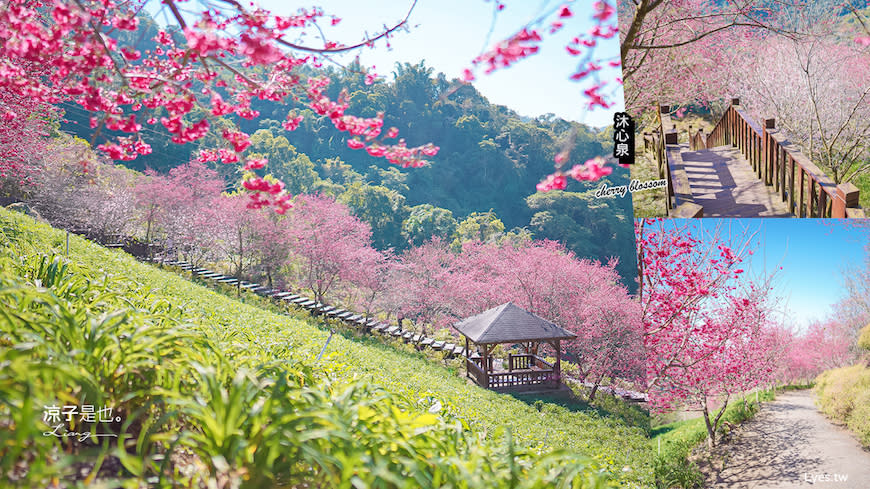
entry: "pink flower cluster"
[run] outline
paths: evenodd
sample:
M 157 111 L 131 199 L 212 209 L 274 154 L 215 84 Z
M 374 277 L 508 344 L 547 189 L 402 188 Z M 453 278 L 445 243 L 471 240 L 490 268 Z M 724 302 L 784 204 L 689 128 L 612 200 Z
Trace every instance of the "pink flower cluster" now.
M 134 140 L 131 138 L 119 138 L 118 143 L 108 142 L 98 146 L 99 149 L 107 153 L 109 157 L 116 160 L 127 161 L 133 160 L 139 155 L 146 155 L 152 152 L 151 146 L 140 140 Z
M 247 207 L 254 209 L 258 209 L 267 206 L 274 206 L 277 213 L 283 214 L 292 207 L 291 196 L 285 191 L 283 183 L 269 176 L 265 177 L 259 177 L 249 173 L 243 181 L 242 184 L 245 189 L 250 192 L 250 200 Z
M 577 70 L 569 77 L 572 81 L 581 81 L 599 72 L 605 62 L 611 67 L 617 67 L 621 62 L 617 59 L 602 59 L 594 58 L 592 48 L 596 47 L 599 39 L 611 39 L 619 32 L 616 23 L 616 9 L 606 0 L 597 0 L 593 5 L 594 12 L 591 17 L 595 24 L 587 33 L 575 36 L 564 48 L 571 57 L 580 57 Z M 472 62 L 473 67 L 486 66 L 484 72 L 488 74 L 497 69 L 505 68 L 516 62 L 537 52 L 542 38 L 538 30 L 533 29 L 533 25 L 539 25 L 544 21 L 543 17 L 531 25 L 527 26 L 511 37 L 497 44 L 493 48 L 477 57 Z M 588 100 L 587 108 L 593 111 L 596 107 L 609 108 L 614 104 L 599 92 L 606 82 L 598 81 L 591 87 L 584 89 L 583 94 Z M 573 18 L 574 14 L 566 4 L 553 11 L 556 18 L 549 23 L 549 34 L 554 34 L 565 27 L 566 23 Z M 461 80 L 468 82 L 475 80 L 474 69 L 464 69 Z M 542 186 L 549 187 L 559 181 L 548 183 L 542 182 Z M 617 82 L 621 84 L 621 79 L 617 78 Z
M 564 190 L 567 186 L 567 176 L 579 181 L 594 181 L 611 174 L 614 168 L 607 166 L 605 159 L 600 156 L 589 159 L 582 164 L 576 164 L 566 172 L 558 171 L 548 176 L 536 185 L 536 189 L 540 192 L 546 192 L 552 190 Z M 554 159 L 559 167 L 567 161 L 567 153 L 558 153 Z
M 477 57 L 472 61 L 473 65 L 486 65 L 485 73 L 490 73 L 499 68 L 505 68 L 522 59 L 538 52 L 539 47 L 534 44 L 542 42 L 540 34 L 535 30 L 523 29 L 510 38 L 499 43 L 489 51 L 486 52 Z

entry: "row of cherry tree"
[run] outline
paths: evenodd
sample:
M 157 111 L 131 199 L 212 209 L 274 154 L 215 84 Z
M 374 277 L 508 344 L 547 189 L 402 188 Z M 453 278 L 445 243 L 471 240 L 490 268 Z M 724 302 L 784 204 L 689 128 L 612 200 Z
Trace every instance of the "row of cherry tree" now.
M 556 242 L 531 240 L 517 235 L 495 242 L 467 241 L 460 247 L 436 238 L 398 254 L 373 248 L 370 225 L 354 216 L 345 205 L 325 196 L 297 194 L 285 215 L 252 206 L 249 197 L 225 191 L 225 184 L 216 172 L 196 161 L 177 167 L 164 176 L 150 172 L 142 174 L 96 161 L 85 143 L 72 141 L 58 146 L 45 160 L 39 179 L 30 189 L 29 202 L 48 220 L 109 243 L 131 235 L 171 256 L 178 255 L 192 262 L 217 268 L 234 276 L 261 281 L 275 287 L 304 291 L 320 302 L 342 304 L 360 312 L 412 319 L 427 331 L 446 328 L 458 320 L 503 303 L 511 301 L 578 334 L 578 339 L 567 344 L 567 353 L 578 365 L 581 378 L 594 384 L 619 378 L 640 386 L 644 380 L 639 304 L 628 292 L 615 269 L 616 259 L 606 264 L 579 258 Z
M 856 303 L 857 293 L 837 305 L 837 314 L 824 322 L 814 323 L 804 331 L 794 331 L 781 319 L 772 290 L 773 274 L 750 275 L 741 264 L 753 252 L 755 232 L 725 228 L 735 224 L 723 221 L 713 230 L 691 221 L 641 220 L 636 223 L 641 310 L 646 354 L 646 375 L 652 409 L 658 412 L 685 409 L 702 411 L 708 430 L 708 442 L 713 446 L 722 415 L 730 401 L 755 389 L 775 384 L 808 383 L 824 370 L 852 363 L 857 352 L 854 348 L 859 328 L 870 321 L 870 308 Z M 870 281 L 865 277 L 855 282 L 856 286 L 870 287 Z

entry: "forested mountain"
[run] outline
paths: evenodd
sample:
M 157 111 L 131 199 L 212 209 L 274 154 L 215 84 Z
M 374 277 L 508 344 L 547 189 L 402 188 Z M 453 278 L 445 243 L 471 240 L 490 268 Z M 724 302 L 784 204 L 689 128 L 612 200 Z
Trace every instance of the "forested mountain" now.
M 589 158 L 610 153 L 609 133 L 559 119 L 550 114 L 533 119 L 522 117 L 506 107 L 491 104 L 473 86 L 450 80 L 422 62 L 395 66 L 394 80 L 367 85 L 359 66 L 324 71 L 332 80 L 327 94 L 334 99 L 346 90 L 350 113 L 365 117 L 385 113 L 385 128 L 396 127 L 410 147 L 431 142 L 442 148 L 428 167 L 402 169 L 347 146 L 346 134 L 336 131 L 327 117 L 318 117 L 300 104 L 294 107 L 256 99 L 250 106 L 260 117 L 236 120 L 243 130 L 253 134 L 250 151 L 264 155 L 270 161 L 265 171 L 282 179 L 292 193 L 324 193 L 334 195 L 371 224 L 377 247 L 403 249 L 411 242 L 419 243 L 436 234 L 459 243 L 468 239 L 499 239 L 504 236 L 531 236 L 561 241 L 578 255 L 604 261 L 613 256 L 621 257 L 620 271 L 627 285 L 634 286 L 633 241 L 630 198 L 596 199 L 593 194 L 601 182 L 584 183 L 570 181 L 566 192 L 535 193 L 535 184 L 551 171 L 554 155 L 568 145 L 572 148 L 568 168 Z M 143 133 L 155 151 L 126 165 L 139 171 L 148 168 L 163 172 L 190 160 L 199 148 L 193 145 L 176 146 L 158 124 Z M 92 138 L 87 117 L 79 108 L 64 106 L 67 111 L 63 129 L 86 139 Z M 297 130 L 288 133 L 280 126 L 290 113 L 306 115 Z M 229 182 L 237 181 L 236 167 L 217 165 Z M 627 171 L 617 167 L 607 181 L 623 183 L 627 178 Z M 207 136 L 201 143 L 203 147 L 217 144 L 217 137 Z M 211 126 L 221 128 L 221 120 Z

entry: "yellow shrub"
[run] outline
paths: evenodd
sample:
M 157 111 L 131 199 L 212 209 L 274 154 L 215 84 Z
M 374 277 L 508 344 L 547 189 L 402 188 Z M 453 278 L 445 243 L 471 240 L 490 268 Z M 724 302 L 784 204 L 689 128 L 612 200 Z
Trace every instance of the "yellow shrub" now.
M 865 446 L 870 446 L 870 388 L 866 388 L 855 398 L 854 409 L 850 417 L 847 421 L 847 427 L 857 435 L 861 443 Z
M 858 347 L 866 350 L 870 350 L 870 324 L 868 324 L 859 331 L 859 337 L 857 343 Z
M 860 364 L 826 371 L 817 378 L 815 390 L 817 394 L 819 406 L 822 412 L 837 421 L 844 424 L 857 435 L 862 444 L 870 447 L 870 368 Z

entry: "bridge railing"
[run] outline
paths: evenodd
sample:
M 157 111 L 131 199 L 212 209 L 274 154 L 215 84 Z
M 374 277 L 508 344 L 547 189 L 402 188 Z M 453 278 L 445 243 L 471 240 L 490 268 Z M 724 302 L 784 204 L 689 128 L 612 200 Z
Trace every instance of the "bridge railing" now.
M 796 217 L 829 217 L 833 218 L 864 217 L 864 212 L 859 206 L 859 190 L 851 183 L 837 184 L 820 169 L 775 127 L 775 119 L 765 119 L 763 127 L 755 122 L 740 106 L 739 98 L 733 98 L 730 105 L 709 135 L 704 137 L 702 132 L 690 134 L 692 150 L 729 145 L 736 147 L 751 165 L 757 177 L 778 194 L 783 202 L 787 202 L 789 211 Z
M 684 171 L 678 169 L 682 164 L 677 132 L 670 115 L 668 106 L 660 106 L 657 114 L 659 123 L 655 132 L 649 133 L 644 133 L 644 149 L 654 156 L 658 170 L 658 179 L 667 179 L 667 198 L 666 207 L 669 217 L 682 217 L 686 218 L 703 217 L 703 207 L 690 201 L 691 191 Z

